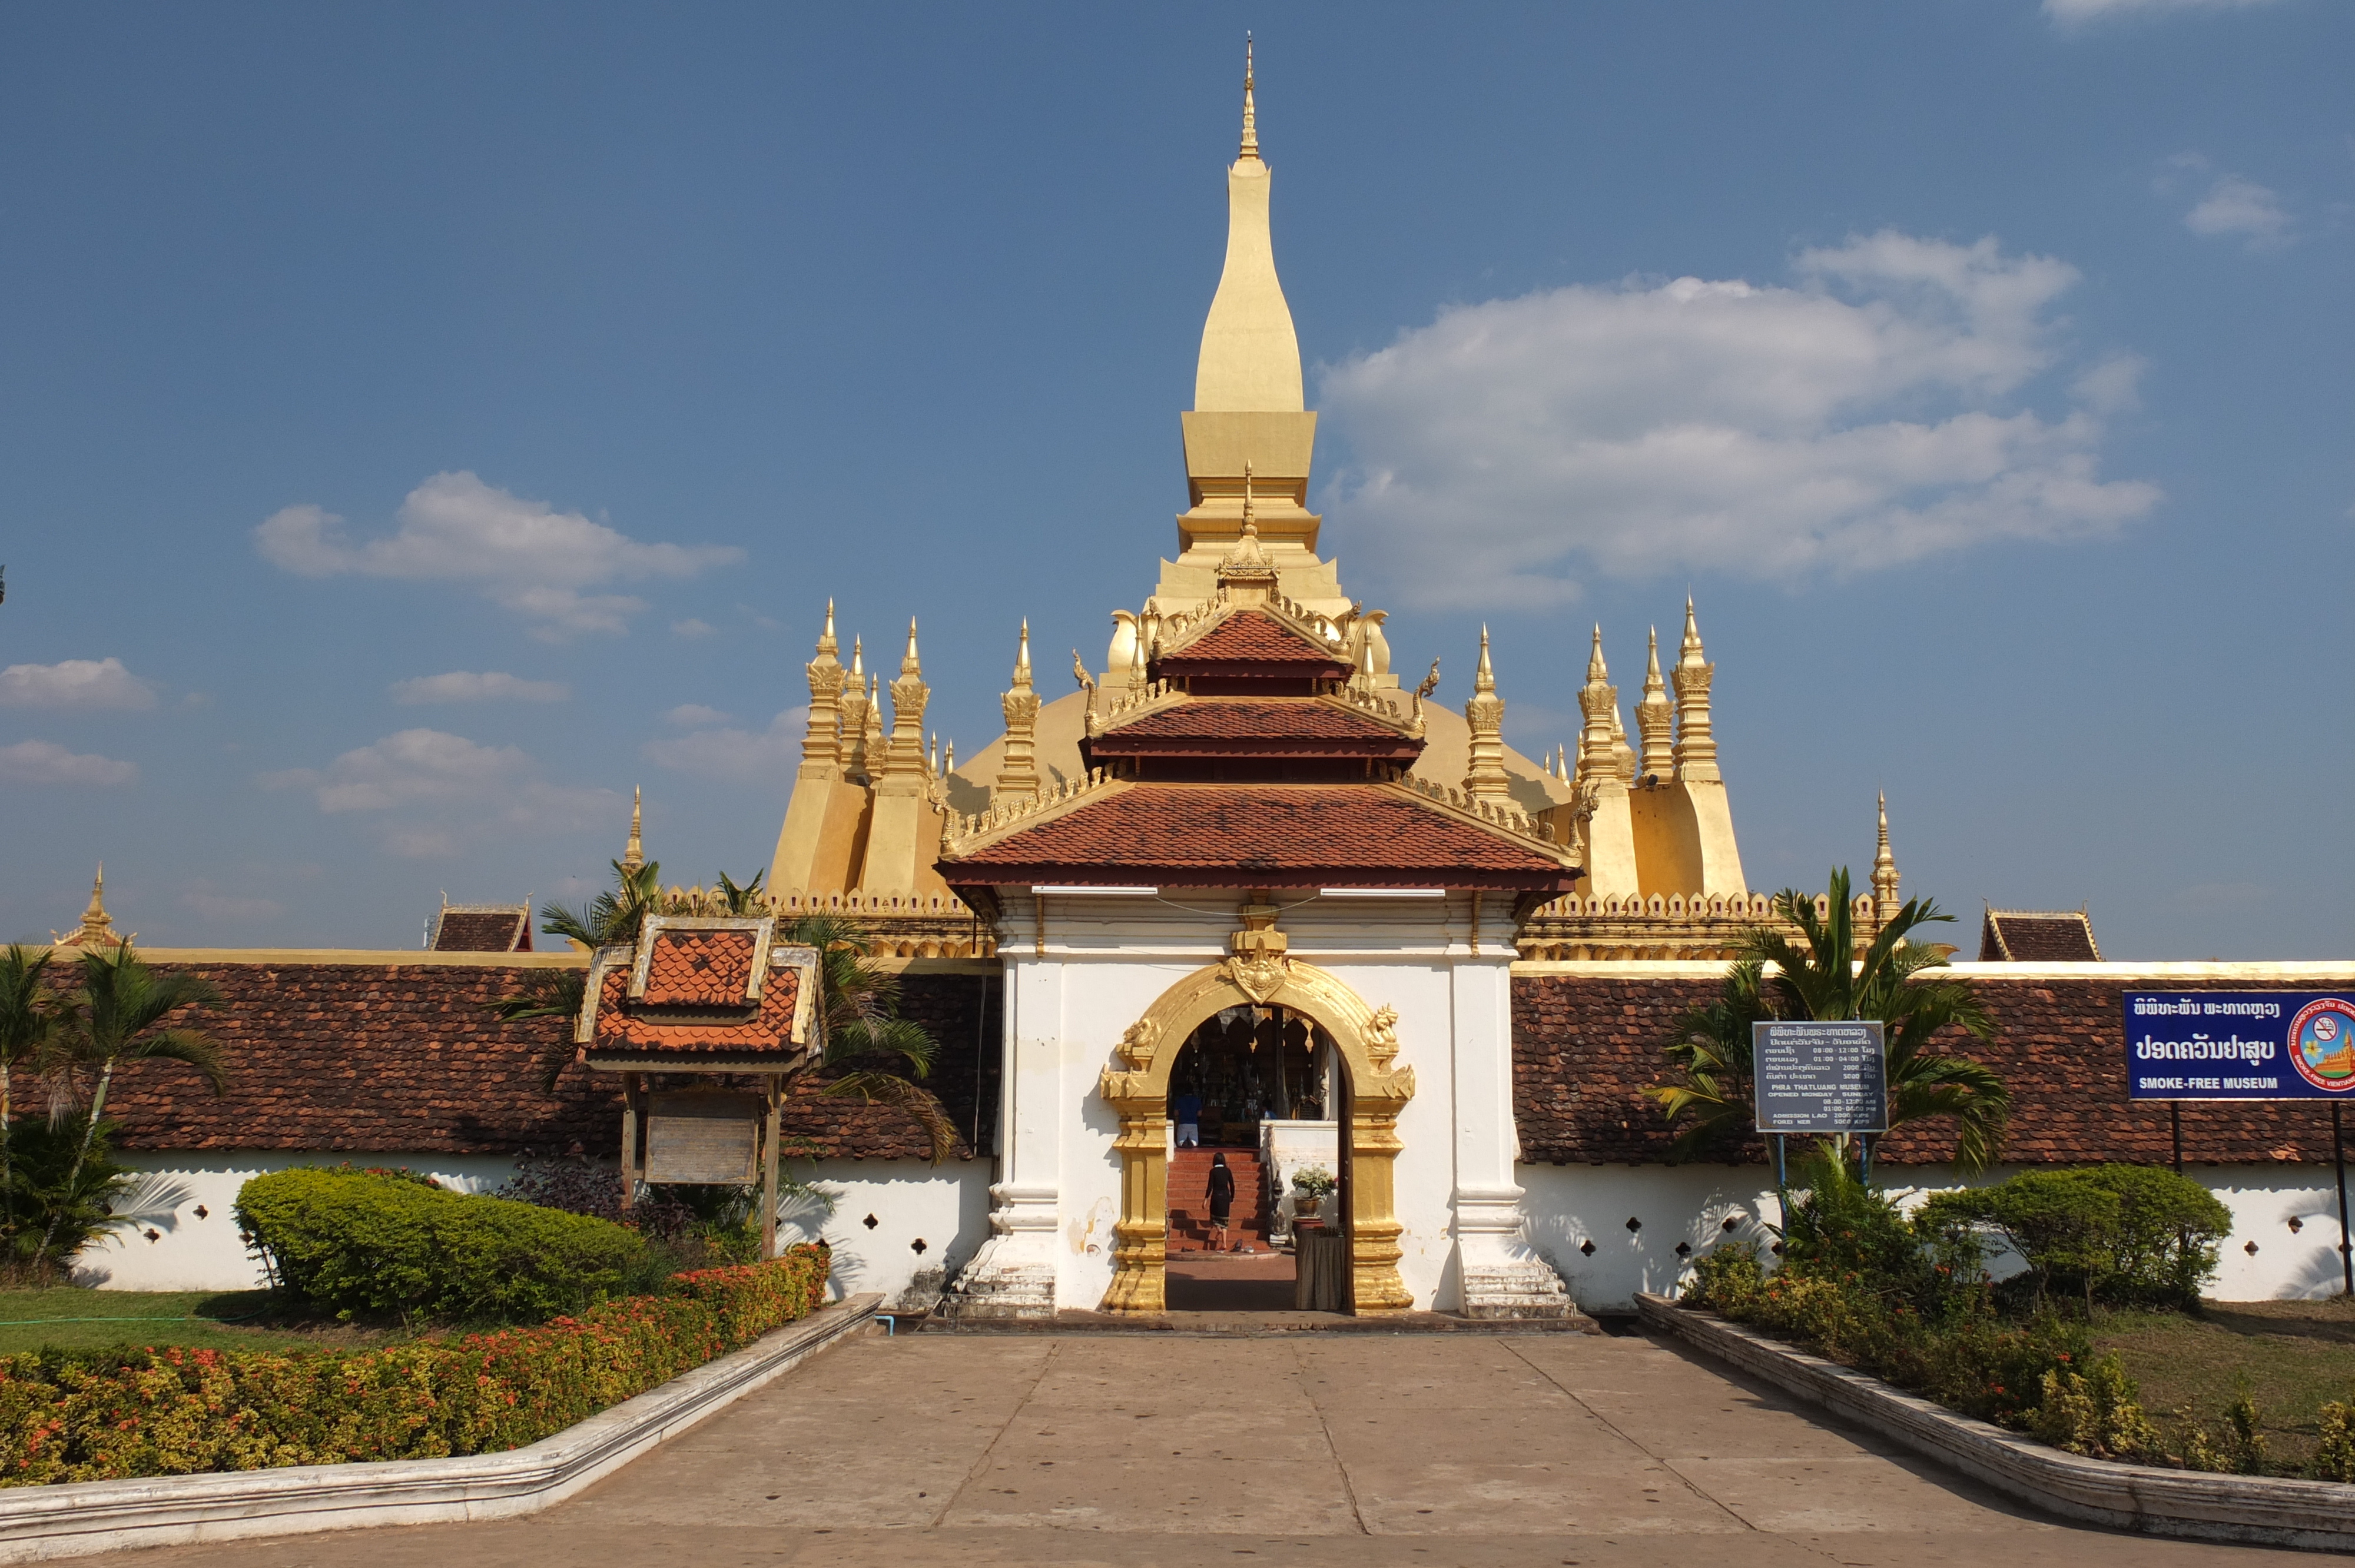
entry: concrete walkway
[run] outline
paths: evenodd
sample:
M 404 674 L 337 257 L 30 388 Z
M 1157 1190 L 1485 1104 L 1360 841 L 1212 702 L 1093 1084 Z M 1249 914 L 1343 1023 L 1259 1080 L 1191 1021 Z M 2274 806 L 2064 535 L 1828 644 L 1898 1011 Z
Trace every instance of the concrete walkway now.
M 965 1336 L 932 1333 L 847 1343 L 573 1500 L 528 1520 L 407 1528 L 124 1554 L 123 1563 L 250 1568 L 645 1568 L 646 1564 L 1185 1563 L 1242 1560 L 1311 1564 L 1761 1565 L 2062 1568 L 2317 1563 L 2302 1553 L 2172 1542 L 2068 1526 L 2037 1517 L 1939 1467 L 1809 1417 L 1785 1400 L 1671 1344 L 1591 1336 L 1311 1336 L 1248 1340 L 1161 1336 Z

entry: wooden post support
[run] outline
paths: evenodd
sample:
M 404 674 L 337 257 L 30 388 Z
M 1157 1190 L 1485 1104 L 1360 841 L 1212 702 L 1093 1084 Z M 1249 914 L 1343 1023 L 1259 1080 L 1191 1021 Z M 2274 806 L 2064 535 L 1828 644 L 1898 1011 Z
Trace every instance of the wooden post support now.
M 782 1108 L 784 1097 L 778 1075 L 769 1075 L 763 1145 L 762 1205 L 762 1257 L 771 1259 L 777 1255 L 777 1210 L 778 1206 Z
M 641 1117 L 640 1077 L 636 1072 L 627 1072 L 623 1075 L 623 1102 L 620 1167 L 622 1187 L 621 1208 L 625 1214 L 633 1210 L 639 1170 L 637 1151 Z

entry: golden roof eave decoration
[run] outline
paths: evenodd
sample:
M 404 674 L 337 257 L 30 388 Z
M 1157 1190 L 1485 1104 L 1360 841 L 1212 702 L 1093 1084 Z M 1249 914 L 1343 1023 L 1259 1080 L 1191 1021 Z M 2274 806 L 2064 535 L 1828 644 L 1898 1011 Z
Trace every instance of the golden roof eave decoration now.
M 1128 782 L 1111 777 L 1103 768 L 1095 768 L 1083 778 L 1069 779 L 1034 799 L 996 805 L 974 816 L 952 811 L 943 826 L 943 851 L 945 859 L 962 858 L 1018 830 L 1037 826 L 1067 813 L 1081 805 L 1129 788 Z

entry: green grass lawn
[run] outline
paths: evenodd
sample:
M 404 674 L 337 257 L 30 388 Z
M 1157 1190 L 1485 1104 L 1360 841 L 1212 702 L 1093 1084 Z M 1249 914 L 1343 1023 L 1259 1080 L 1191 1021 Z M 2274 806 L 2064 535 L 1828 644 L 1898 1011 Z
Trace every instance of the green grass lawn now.
M 14 1354 L 50 1348 L 74 1350 L 117 1346 L 184 1346 L 225 1349 L 278 1349 L 349 1347 L 384 1337 L 380 1332 L 284 1320 L 268 1292 L 134 1292 L 62 1287 L 0 1290 L 0 1354 Z
M 2307 1461 L 2315 1448 L 2319 1405 L 2328 1401 L 2355 1399 L 2355 1301 L 2342 1296 L 2318 1300 L 2204 1304 L 2200 1315 L 2113 1312 L 2097 1315 L 2094 1329 L 2097 1349 L 2115 1353 L 2139 1385 L 2144 1410 L 2164 1425 L 2173 1426 L 2177 1409 L 2189 1405 L 2195 1418 L 2213 1430 L 2222 1424 L 2222 1412 L 2244 1384 L 2258 1403 L 2270 1455 L 2277 1467 L 2295 1468 Z

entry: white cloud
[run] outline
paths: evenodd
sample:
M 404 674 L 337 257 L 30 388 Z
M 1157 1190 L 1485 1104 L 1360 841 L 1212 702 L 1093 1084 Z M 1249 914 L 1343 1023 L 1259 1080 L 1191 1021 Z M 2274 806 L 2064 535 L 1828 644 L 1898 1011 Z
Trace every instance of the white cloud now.
M 0 748 L 0 784 L 112 786 L 129 783 L 138 776 L 134 764 L 91 754 L 77 754 L 55 743 L 36 739 L 28 739 Z
M 1385 349 L 1322 368 L 1322 402 L 1353 454 L 1324 498 L 1407 599 L 1429 605 L 1544 607 L 1575 597 L 1578 566 L 1633 577 L 1701 567 L 1769 577 L 1871 569 L 2000 538 L 2053 540 L 2102 535 L 2147 513 L 2160 496 L 2154 485 L 2097 477 L 2102 411 L 2132 385 L 2127 369 L 2097 370 L 2074 405 L 2055 418 L 2011 403 L 2060 361 L 2051 307 L 2079 275 L 2057 259 L 2004 254 L 1991 238 L 1966 247 L 1886 231 L 1798 256 L 1793 286 L 1685 278 L 1657 285 L 1578 286 L 1450 309 Z
M 2217 178 L 2182 219 L 2187 228 L 2204 237 L 2243 238 L 2252 250 L 2276 249 L 2289 243 L 2292 217 L 2276 191 L 2236 175 L 2227 175 Z
M 559 682 L 528 680 L 501 672 L 454 672 L 396 682 L 389 689 L 396 703 L 406 705 L 437 703 L 496 701 L 560 702 L 570 696 L 570 687 Z
M 2043 15 L 2058 24 L 2070 25 L 2131 16 L 2151 16 L 2198 11 L 2237 10 L 2268 3 L 2272 0 L 2043 0 Z
M 724 726 L 698 728 L 677 737 L 650 740 L 641 747 L 642 755 L 661 768 L 734 783 L 788 783 L 800 761 L 800 745 L 809 713 L 805 705 L 780 712 L 763 732 Z M 674 710 L 671 718 L 687 710 Z
M 536 761 L 517 747 L 490 747 L 431 728 L 411 728 L 340 755 L 323 769 L 296 769 L 261 775 L 263 787 L 309 789 L 325 814 L 380 813 L 375 831 L 387 851 L 404 857 L 455 854 L 473 842 L 517 832 L 569 832 L 597 825 L 611 818 L 620 798 L 611 791 L 555 784 L 541 778 Z
M 688 618 L 673 623 L 671 630 L 678 636 L 693 639 L 709 637 L 717 634 L 717 628 L 698 618 Z
M 729 723 L 733 716 L 724 712 L 700 704 L 686 704 L 672 708 L 662 715 L 665 722 L 677 727 L 687 728 L 707 727 Z
M 626 630 L 627 617 L 645 608 L 635 597 L 582 591 L 618 581 L 689 577 L 708 567 L 742 559 L 743 552 L 732 546 L 644 544 L 576 513 L 559 513 L 545 503 L 525 500 L 464 471 L 435 474 L 408 494 L 391 535 L 354 544 L 346 537 L 341 519 L 311 503 L 286 507 L 255 528 L 256 547 L 272 563 L 301 577 L 325 577 L 346 574 L 464 583 L 531 621 L 542 635 Z
M 101 660 L 69 660 L 49 665 L 21 663 L 0 669 L 0 705 L 55 709 L 150 709 L 157 703 L 151 684 L 133 675 L 117 657 Z

